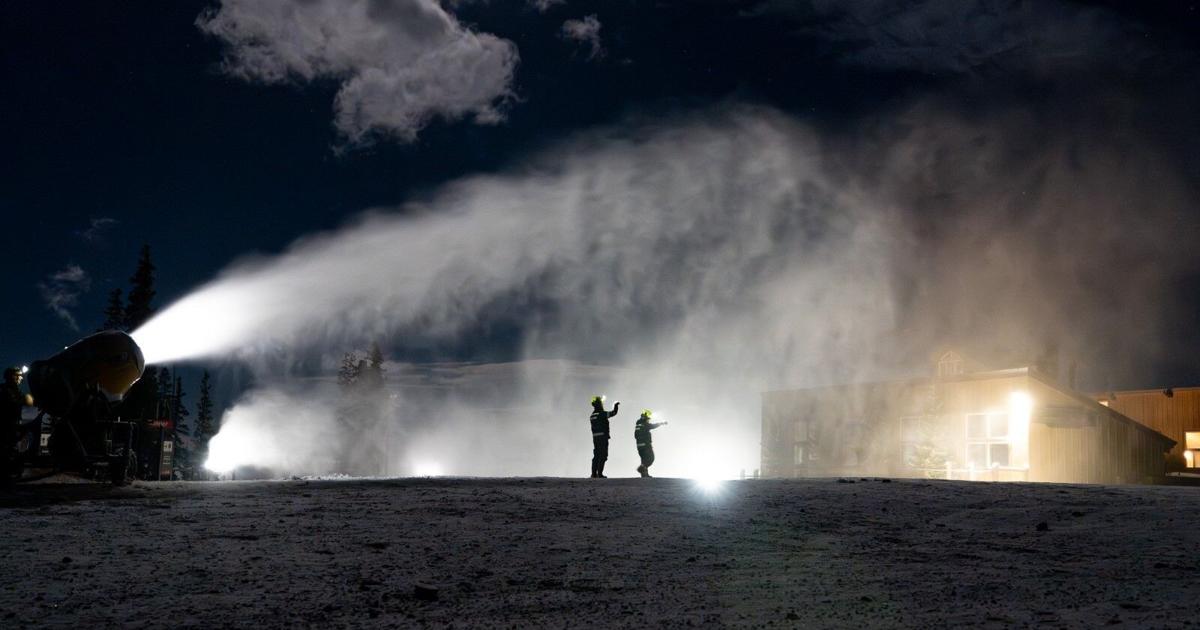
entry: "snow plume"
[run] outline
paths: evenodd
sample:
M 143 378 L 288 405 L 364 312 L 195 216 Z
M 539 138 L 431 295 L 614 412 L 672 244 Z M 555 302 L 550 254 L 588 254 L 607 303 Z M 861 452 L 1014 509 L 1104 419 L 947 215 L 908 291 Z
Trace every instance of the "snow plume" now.
M 78 331 L 79 327 L 71 311 L 78 303 L 79 296 L 90 289 L 91 280 L 86 271 L 79 266 L 72 264 L 50 275 L 45 281 L 37 285 L 46 306 L 60 318 L 73 330 Z
M 196 25 L 227 43 L 225 71 L 244 80 L 271 83 L 332 79 L 341 85 L 334 102 L 335 126 L 350 145 L 366 142 L 374 135 L 386 135 L 410 142 L 434 116 L 452 120 L 468 116 L 480 123 L 494 123 L 502 118 L 502 108 L 512 95 L 511 84 L 519 53 L 512 42 L 465 28 L 434 0 L 222 0 L 219 8 L 203 13 Z
M 517 363 L 509 377 L 480 378 L 480 366 L 451 366 L 435 374 L 389 373 L 396 395 L 391 430 L 390 471 L 402 472 L 433 459 L 450 474 L 582 474 L 588 458 L 587 399 L 596 392 L 625 403 L 614 422 L 612 470 L 629 475 L 633 467 L 632 423 L 641 407 L 651 408 L 672 423 L 656 432 L 662 475 L 731 474 L 758 466 L 759 392 L 772 388 L 809 386 L 928 373 L 927 355 L 948 344 L 991 367 L 1026 365 L 1050 345 L 1079 361 L 1081 378 L 1128 377 L 1149 368 L 1167 339 L 1160 327 L 1182 308 L 1172 288 L 1180 276 L 1200 269 L 1195 251 L 1184 246 L 1163 254 L 1163 243 L 1189 243 L 1199 236 L 1186 211 L 1192 199 L 1151 146 L 1063 125 L 1050 132 L 1029 113 L 968 117 L 925 102 L 844 135 L 821 134 L 771 110 L 737 107 L 580 136 L 503 175 L 467 178 L 394 212 L 372 211 L 339 231 L 305 238 L 277 257 L 243 261 L 168 308 L 134 334 L 150 362 L 306 348 L 333 354 L 382 338 L 407 347 L 470 347 L 492 330 L 515 330 L 522 344 L 518 359 L 567 359 L 532 371 Z M 278 404 L 276 425 L 290 435 L 303 431 Z M 358 435 L 378 440 L 378 426 Z
M 596 15 L 592 14 L 580 19 L 569 19 L 564 22 L 561 29 L 561 35 L 564 39 L 571 40 L 588 45 L 590 50 L 588 60 L 604 57 L 604 51 L 600 37 L 601 24 Z
M 246 465 L 279 471 L 321 474 L 343 471 L 338 467 L 337 453 L 346 434 L 338 430 L 335 391 L 301 390 L 298 385 L 286 386 L 281 384 L 269 389 L 253 391 L 223 414 L 220 431 L 209 443 L 208 458 L 204 465 L 215 472 L 224 473 Z

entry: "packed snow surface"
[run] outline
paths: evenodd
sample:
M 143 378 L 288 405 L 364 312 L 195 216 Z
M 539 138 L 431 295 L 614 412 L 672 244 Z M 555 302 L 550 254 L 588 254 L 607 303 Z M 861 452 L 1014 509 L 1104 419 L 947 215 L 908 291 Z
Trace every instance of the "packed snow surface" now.
M 1079 627 L 1120 622 L 1135 627 L 1182 627 L 1191 623 L 1200 550 L 1200 487 L 1078 486 L 865 479 L 726 482 L 708 492 L 687 479 L 520 479 L 301 480 L 282 482 L 148 483 L 117 489 L 99 485 L 23 485 L 0 491 L 0 580 L 0 627 L 345 627 L 386 626 L 529 627 L 658 626 L 909 627 L 1049 625 Z M 417 584 L 436 588 L 436 601 L 417 597 Z

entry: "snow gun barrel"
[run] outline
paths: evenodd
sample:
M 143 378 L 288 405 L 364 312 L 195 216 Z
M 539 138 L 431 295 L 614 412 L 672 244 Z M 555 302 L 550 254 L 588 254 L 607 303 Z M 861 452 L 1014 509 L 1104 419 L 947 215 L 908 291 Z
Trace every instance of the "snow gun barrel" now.
M 96 333 L 80 340 L 47 359 L 33 362 L 30 366 L 28 376 L 30 390 L 38 407 L 55 416 L 66 416 L 83 401 L 98 395 L 110 403 L 119 402 L 143 374 L 145 363 L 142 351 L 129 335 L 121 331 L 110 330 Z

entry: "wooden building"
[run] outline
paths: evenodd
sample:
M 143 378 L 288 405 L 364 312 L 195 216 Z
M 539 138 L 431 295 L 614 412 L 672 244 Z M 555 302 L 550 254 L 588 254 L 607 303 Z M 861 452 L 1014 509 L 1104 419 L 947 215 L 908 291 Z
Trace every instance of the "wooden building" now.
M 950 352 L 939 359 L 935 377 L 887 382 L 768 392 L 762 395 L 762 469 L 765 476 L 782 477 L 848 475 L 871 475 L 1005 481 L 1035 481 L 1081 483 L 1149 483 L 1164 476 L 1165 453 L 1175 446 L 1174 440 L 1089 397 L 1064 387 L 1033 369 L 1025 368 L 994 371 L 966 371 Z
M 1189 387 L 1149 390 L 1118 391 L 1095 396 L 1100 403 L 1170 438 L 1176 442 L 1170 452 L 1169 467 L 1177 469 L 1186 469 L 1190 472 L 1200 472 L 1200 387 Z

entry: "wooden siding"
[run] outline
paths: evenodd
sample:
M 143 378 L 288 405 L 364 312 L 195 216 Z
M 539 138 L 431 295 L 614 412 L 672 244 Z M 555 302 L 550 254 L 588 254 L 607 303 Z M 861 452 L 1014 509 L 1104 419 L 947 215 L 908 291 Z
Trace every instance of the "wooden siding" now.
M 1190 431 L 1200 431 L 1200 388 L 1179 388 L 1173 390 L 1173 397 L 1167 397 L 1162 390 L 1121 391 L 1115 392 L 1115 398 L 1108 396 L 1100 397 L 1107 400 L 1109 408 L 1137 421 L 1174 440 L 1176 444 L 1171 450 L 1172 454 L 1181 457 L 1185 447 L 1184 433 Z
M 1168 442 L 1148 432 L 1116 420 L 1107 414 L 1078 410 L 1074 417 L 1060 413 L 1051 418 L 1035 417 L 1030 430 L 1030 468 L 1029 477 L 1030 481 L 1077 483 L 1145 483 L 1163 477 L 1165 462 L 1163 455 Z

